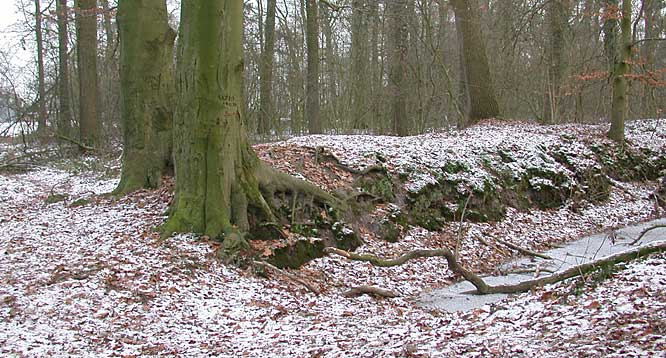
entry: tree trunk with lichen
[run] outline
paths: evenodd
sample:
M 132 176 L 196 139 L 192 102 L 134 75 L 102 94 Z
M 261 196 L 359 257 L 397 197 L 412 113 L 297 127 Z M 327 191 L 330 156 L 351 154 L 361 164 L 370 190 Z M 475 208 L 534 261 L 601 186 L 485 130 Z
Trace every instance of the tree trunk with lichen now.
M 193 232 L 225 240 L 225 249 L 232 250 L 241 248 L 244 234 L 265 224 L 274 224 L 278 222 L 274 213 L 273 197 L 276 192 L 304 193 L 321 201 L 335 203 L 336 199 L 310 184 L 274 170 L 261 162 L 250 146 L 242 118 L 242 93 L 243 51 L 242 43 L 243 19 L 243 0 L 184 0 L 181 10 L 180 39 L 177 52 L 176 87 L 177 98 L 174 122 L 174 151 L 176 186 L 168 220 L 161 229 L 165 237 L 175 232 Z
M 122 116 L 124 144 L 121 181 L 114 192 L 119 195 L 143 188 L 154 188 L 160 185 L 160 177 L 171 168 L 172 129 L 173 73 L 173 46 L 176 33 L 169 27 L 165 0 L 120 0 L 118 6 L 118 22 L 120 39 L 121 116 Z

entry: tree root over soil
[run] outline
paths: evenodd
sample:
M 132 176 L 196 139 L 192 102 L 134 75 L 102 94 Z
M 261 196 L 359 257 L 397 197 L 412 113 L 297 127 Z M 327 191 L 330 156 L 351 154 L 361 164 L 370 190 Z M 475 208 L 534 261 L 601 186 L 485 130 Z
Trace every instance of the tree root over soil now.
M 412 259 L 430 257 L 444 257 L 447 261 L 449 268 L 456 274 L 460 275 L 475 286 L 477 294 L 493 294 L 502 293 L 506 294 L 524 292 L 537 287 L 555 283 L 595 271 L 603 267 L 612 266 L 620 263 L 632 261 L 656 252 L 666 251 L 666 241 L 662 240 L 582 264 L 554 274 L 540 278 L 521 282 L 517 284 L 492 286 L 488 284 L 478 275 L 464 268 L 458 261 L 453 252 L 446 248 L 431 250 L 413 250 L 393 259 L 384 259 L 371 255 L 353 253 L 330 247 L 325 249 L 325 252 L 339 255 L 351 260 L 368 262 L 376 266 L 388 267 L 401 265 Z
M 295 282 L 300 285 L 304 286 L 308 290 L 316 295 L 320 294 L 319 290 L 311 283 L 293 274 L 279 268 L 267 262 L 263 261 L 253 261 L 253 264 L 265 268 L 267 268 Z

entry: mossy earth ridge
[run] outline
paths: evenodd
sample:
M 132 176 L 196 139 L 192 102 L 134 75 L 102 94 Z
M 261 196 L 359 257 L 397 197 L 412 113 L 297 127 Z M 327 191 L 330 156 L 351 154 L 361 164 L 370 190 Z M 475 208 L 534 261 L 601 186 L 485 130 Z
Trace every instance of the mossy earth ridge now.
M 548 210 L 565 207 L 574 210 L 608 200 L 612 186 L 620 182 L 657 180 L 666 169 L 666 148 L 661 144 L 666 137 L 666 131 L 655 119 L 628 122 L 626 143 L 620 147 L 604 137 L 606 127 L 602 125 L 564 125 L 542 126 L 518 122 L 487 122 L 471 128 L 411 137 L 365 136 L 307 136 L 273 144 L 263 150 L 284 146 L 302 146 L 314 151 L 326 150 L 340 168 L 348 168 L 353 177 L 342 180 L 340 185 L 355 211 L 352 225 L 355 229 L 364 228 L 389 241 L 395 242 L 411 226 L 419 226 L 435 232 L 451 221 L 502 221 L 509 207 L 523 211 Z M 317 184 L 318 175 L 303 172 L 304 176 Z M 308 246 L 303 256 L 312 257 L 312 248 Z M 291 250 L 288 255 L 301 255 Z

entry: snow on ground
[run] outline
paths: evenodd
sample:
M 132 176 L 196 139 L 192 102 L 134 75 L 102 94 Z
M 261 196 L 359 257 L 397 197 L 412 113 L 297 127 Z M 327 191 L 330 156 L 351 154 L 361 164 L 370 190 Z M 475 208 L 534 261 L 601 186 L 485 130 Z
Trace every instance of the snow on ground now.
M 555 285 L 465 313 L 448 313 L 420 308 L 414 302 L 419 292 L 455 281 L 442 259 L 417 259 L 397 268 L 378 268 L 336 257 L 319 258 L 295 272 L 322 289 L 318 296 L 276 275 L 267 280 L 216 261 L 214 245 L 190 235 L 180 235 L 161 242 L 153 229 L 162 222 L 170 189 L 139 192 L 117 201 L 99 195 L 110 191 L 118 181 L 86 173 L 75 175 L 58 169 L 44 169 L 23 174 L 0 175 L 0 355 L 37 357 L 50 356 L 136 356 L 368 357 L 419 356 L 447 357 L 598 356 L 663 356 L 666 349 L 666 255 L 656 255 L 616 272 L 611 279 L 572 295 L 572 282 Z M 460 251 L 465 263 L 480 270 L 490 270 L 501 256 L 477 239 L 482 236 L 491 243 L 498 236 L 523 246 L 546 247 L 549 242 L 571 239 L 588 232 L 644 220 L 652 215 L 653 205 L 649 197 L 653 184 L 624 183 L 622 190 L 615 188 L 608 203 L 583 208 L 578 214 L 566 209 L 524 212 L 509 210 L 505 222 L 465 224 Z M 453 222 L 440 235 L 415 228 L 396 245 L 370 239 L 359 251 L 390 255 L 418 247 L 451 245 L 459 226 Z M 401 297 L 389 300 L 368 297 L 344 298 L 340 293 L 353 286 L 372 284 L 401 293 Z M 48 205 L 44 200 L 54 192 L 68 192 L 69 199 Z M 342 146 L 348 141 L 321 136 L 332 145 Z M 81 206 L 72 205 L 78 198 L 92 198 L 92 202 Z M 396 139 L 387 138 L 380 146 L 400 145 Z M 428 135 L 404 140 L 428 142 Z M 432 136 L 453 143 L 445 134 Z
M 21 121 L 19 122 L 0 122 L 0 137 L 15 137 L 29 134 L 34 132 L 36 124 L 32 123 Z

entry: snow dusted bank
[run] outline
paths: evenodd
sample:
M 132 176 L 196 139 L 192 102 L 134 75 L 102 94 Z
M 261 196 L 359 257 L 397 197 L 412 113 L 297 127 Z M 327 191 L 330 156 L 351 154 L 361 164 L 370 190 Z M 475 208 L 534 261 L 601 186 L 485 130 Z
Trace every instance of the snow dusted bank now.
M 380 357 L 551 357 L 572 356 L 647 357 L 666 355 L 666 255 L 660 253 L 601 274 L 567 281 L 460 313 L 420 307 L 416 301 L 421 293 L 459 281 L 441 258 L 418 259 L 393 268 L 380 268 L 334 256 L 319 257 L 290 272 L 317 287 L 317 295 L 292 280 L 271 272 L 268 278 L 218 262 L 215 253 L 219 245 L 193 235 L 180 235 L 161 242 L 154 230 L 161 222 L 172 193 L 169 185 L 155 191 L 141 191 L 118 200 L 99 195 L 111 191 L 118 180 L 93 171 L 74 174 L 48 165 L 32 171 L 0 174 L 0 356 L 63 356 Z M 328 190 L 358 189 L 371 198 L 358 205 L 369 209 L 369 220 L 354 227 L 362 243 L 357 252 L 389 257 L 417 248 L 458 247 L 463 265 L 480 273 L 492 273 L 517 253 L 503 245 L 499 239 L 530 250 L 540 250 L 581 236 L 663 216 L 658 181 L 666 167 L 666 121 L 646 120 L 627 124 L 628 149 L 620 150 L 603 138 L 604 126 L 540 126 L 518 123 L 487 123 L 462 131 L 443 132 L 405 138 L 358 136 L 312 136 L 256 147 L 261 157 L 280 169 L 301 176 Z M 398 293 L 398 298 L 344 297 L 341 293 L 359 285 L 373 285 Z M 59 200 L 45 201 L 55 194 L 68 194 Z M 613 237 L 621 246 L 631 238 Z M 291 236 L 304 235 L 290 226 Z M 266 246 L 267 257 L 277 246 Z

